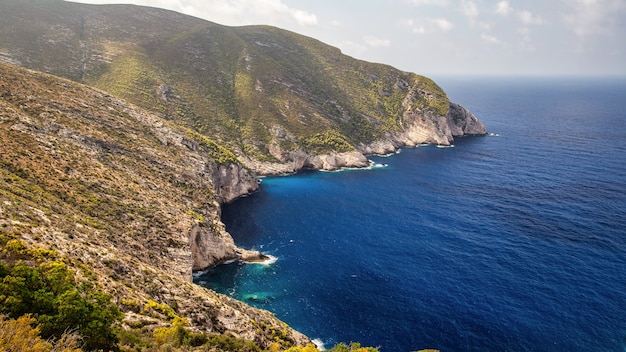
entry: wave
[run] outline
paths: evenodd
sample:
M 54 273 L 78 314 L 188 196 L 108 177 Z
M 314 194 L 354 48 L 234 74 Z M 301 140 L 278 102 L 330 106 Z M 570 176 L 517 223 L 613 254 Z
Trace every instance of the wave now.
M 278 259 L 277 257 L 267 254 L 262 254 L 267 257 L 267 259 L 263 261 L 254 262 L 248 263 L 250 264 L 268 266 L 274 264 Z
M 252 293 L 242 295 L 242 300 L 245 301 L 250 301 L 254 302 L 267 303 L 272 300 L 276 298 L 274 293 L 270 292 L 256 292 Z
M 321 172 L 326 172 L 335 173 L 339 172 L 352 171 L 369 170 L 387 167 L 388 165 L 389 164 L 381 163 L 377 163 L 373 161 L 368 159 L 369 165 L 366 167 L 343 167 L 336 170 L 318 170 Z
M 318 350 L 323 351 L 327 350 L 326 349 L 324 342 L 320 339 L 318 338 L 316 338 L 312 340 L 312 343 L 316 346 Z
M 383 168 L 388 166 L 388 164 L 384 163 L 377 163 L 371 160 L 369 160 L 370 162 L 370 167 L 369 165 L 368 169 Z
M 368 167 L 362 168 L 365 170 L 371 170 L 375 169 L 384 168 L 388 166 L 388 164 L 384 163 L 376 163 L 375 161 L 368 159 L 369 164 Z
M 192 272 L 192 276 L 194 280 L 195 281 L 203 275 L 207 273 L 209 271 L 207 270 L 203 270 L 199 271 L 196 271 Z
M 398 149 L 392 152 L 384 154 L 370 154 L 379 157 L 388 157 L 396 155 L 401 153 L 401 148 Z

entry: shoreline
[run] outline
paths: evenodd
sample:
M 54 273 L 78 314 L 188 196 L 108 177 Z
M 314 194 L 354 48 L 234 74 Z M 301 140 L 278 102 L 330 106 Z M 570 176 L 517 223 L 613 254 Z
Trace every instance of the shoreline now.
M 388 166 L 386 163 L 379 164 L 367 158 L 371 156 L 388 158 L 401 153 L 403 148 L 409 148 L 414 149 L 422 147 L 453 148 L 454 144 L 444 145 L 433 143 L 424 143 L 420 144 L 397 146 L 393 151 L 386 153 L 360 153 L 367 161 L 366 167 L 361 163 L 355 163 L 355 165 L 348 165 L 340 167 L 327 169 L 322 167 L 318 168 L 312 167 L 302 167 L 292 172 L 266 174 L 259 172 L 261 170 L 254 170 L 256 183 L 259 187 L 262 183 L 262 179 L 268 177 L 286 177 L 296 175 L 302 172 L 327 172 L 331 173 L 338 172 L 368 170 L 382 169 Z M 235 244 L 233 240 L 236 257 L 232 258 L 226 258 L 204 268 L 192 271 L 192 275 L 210 270 L 220 265 L 231 263 L 233 261 L 239 261 L 244 264 L 260 264 L 272 260 L 272 256 L 264 254 L 258 251 L 242 248 Z M 227 202 L 220 205 L 220 214 L 219 218 L 221 223 L 221 207 L 226 204 L 230 204 L 238 199 L 252 195 L 259 191 L 258 187 L 256 189 L 247 192 Z M 478 137 L 491 135 L 486 132 L 483 134 L 467 134 L 454 137 Z M 231 238 L 233 235 L 226 231 Z M 324 156 L 329 156 L 329 153 Z

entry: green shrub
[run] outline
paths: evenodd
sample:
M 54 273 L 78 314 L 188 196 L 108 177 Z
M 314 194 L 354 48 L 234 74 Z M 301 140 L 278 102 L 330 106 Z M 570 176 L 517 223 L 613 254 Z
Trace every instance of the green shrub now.
M 363 347 L 359 344 L 361 343 L 353 342 L 348 345 L 344 343 L 340 343 L 335 346 L 331 349 L 328 351 L 333 352 L 376 352 L 379 350 L 378 349 L 371 347 Z
M 189 130 L 186 137 L 196 142 L 200 147 L 202 151 L 206 153 L 220 165 L 239 164 L 239 162 L 235 154 L 225 147 L 220 145 L 216 142 L 201 134 L 194 131 Z
M 335 130 L 328 130 L 309 137 L 301 139 L 301 143 L 305 150 L 317 154 L 322 154 L 329 153 L 333 151 L 338 152 L 347 152 L 355 150 L 354 146 L 350 144 L 344 136 Z
M 73 272 L 61 261 L 33 262 L 37 258 L 31 257 L 29 262 L 20 259 L 14 262 L 0 263 L 0 313 L 5 314 L 14 319 L 28 314 L 32 315 L 39 327 L 43 339 L 60 339 L 66 331 L 75 331 L 83 337 L 83 347 L 87 350 L 116 350 L 118 339 L 111 326 L 121 318 L 121 314 L 108 295 L 102 292 L 91 289 L 86 285 L 77 285 Z M 24 257 L 27 250 L 23 243 L 9 241 L 11 246 L 6 245 L 2 252 L 4 258 Z
M 78 337 L 74 334 L 65 334 L 57 341 L 53 343 L 42 339 L 39 334 L 39 328 L 31 326 L 36 322 L 32 315 L 27 314 L 16 319 L 8 319 L 4 316 L 0 315 L 0 351 L 23 352 L 80 352 Z
M 226 335 L 209 335 L 206 344 L 207 347 L 212 347 L 222 351 L 230 351 L 253 352 L 262 351 L 254 342 L 241 339 L 233 337 Z
M 326 351 L 333 352 L 378 352 L 378 348 L 368 347 L 362 347 L 359 343 L 353 342 L 348 345 L 344 343 L 340 343 L 336 345 L 332 348 Z M 318 351 L 316 347 L 312 344 L 302 347 L 301 346 L 289 348 L 286 352 L 311 352 Z
M 211 350 L 216 349 L 220 351 L 230 351 L 253 352 L 261 351 L 257 345 L 250 341 L 240 339 L 225 335 L 208 335 L 204 333 L 191 332 L 187 327 L 188 323 L 185 319 L 177 317 L 172 322 L 172 326 L 159 328 L 154 331 L 154 340 L 158 346 L 189 347 L 196 347 L 203 346 Z

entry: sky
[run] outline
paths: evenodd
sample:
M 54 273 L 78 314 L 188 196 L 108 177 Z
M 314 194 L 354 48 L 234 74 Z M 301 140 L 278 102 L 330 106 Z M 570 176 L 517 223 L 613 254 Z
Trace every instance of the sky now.
M 388 64 L 403 70 L 432 76 L 451 75 L 529 75 L 626 76 L 626 0 L 125 0 L 73 0 L 78 2 L 95 4 L 114 3 L 129 3 L 169 9 L 225 25 L 236 26 L 255 24 L 272 25 L 318 39 L 341 49 L 343 53 L 359 59 Z

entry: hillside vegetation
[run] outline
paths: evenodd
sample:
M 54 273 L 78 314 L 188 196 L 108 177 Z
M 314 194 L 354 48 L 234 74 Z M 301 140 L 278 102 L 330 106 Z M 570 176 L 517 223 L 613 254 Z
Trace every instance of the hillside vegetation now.
M 167 329 L 187 327 L 193 331 L 246 339 L 265 349 L 273 343 L 284 348 L 309 341 L 267 312 L 258 310 L 193 284 L 190 279 L 194 260 L 191 245 L 208 241 L 213 247 L 226 247 L 223 260 L 236 258 L 237 254 L 228 245 L 233 243 L 219 219 L 219 199 L 211 172 L 219 167 L 211 154 L 187 136 L 191 133 L 106 93 L 52 76 L 0 63 L 0 251 L 0 313 L 15 319 L 30 313 L 37 322 L 43 338 L 60 337 L 67 327 L 81 335 L 88 349 L 108 347 L 96 339 L 91 344 L 88 333 L 96 333 L 99 326 L 106 340 L 115 342 L 109 329 L 117 328 L 122 347 L 150 347 L 143 339 L 159 333 L 167 335 Z
M 267 26 L 228 27 L 167 11 L 143 7 L 119 5 L 96 6 L 49 0 L 3 0 L 0 16 L 0 60 L 55 74 L 102 89 L 217 141 L 245 161 L 283 163 L 293 159 L 289 152 L 304 151 L 311 154 L 352 150 L 399 133 L 418 116 L 431 120 L 447 115 L 450 103 L 445 93 L 429 78 L 395 69 L 389 66 L 361 61 L 342 54 L 339 49 L 291 32 Z M 311 148 L 307 142 L 329 132 L 342 141 L 339 145 L 332 143 Z M 423 142 L 449 144 L 451 135 L 447 138 L 425 138 Z M 432 122 L 425 128 L 437 129 Z

